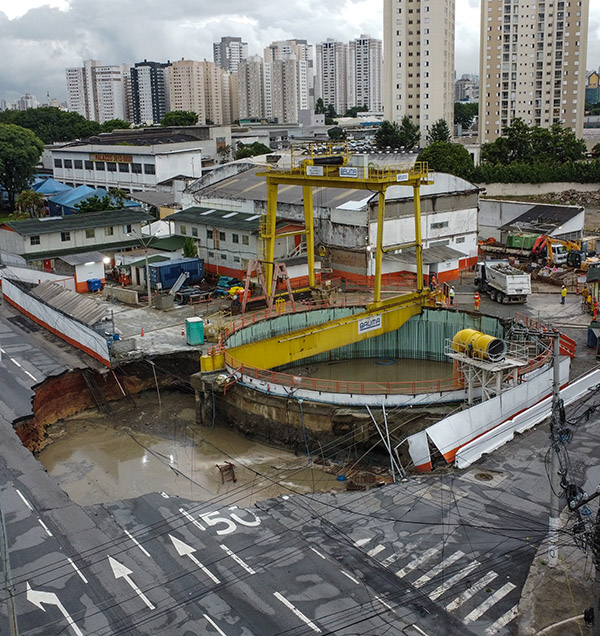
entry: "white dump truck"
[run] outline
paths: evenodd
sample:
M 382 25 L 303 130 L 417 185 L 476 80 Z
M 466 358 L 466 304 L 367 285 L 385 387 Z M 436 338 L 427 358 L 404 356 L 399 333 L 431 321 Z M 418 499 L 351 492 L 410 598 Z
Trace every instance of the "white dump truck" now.
M 525 303 L 531 291 L 531 279 L 530 275 L 510 265 L 505 261 L 485 261 L 477 263 L 474 284 L 481 293 L 487 293 L 495 301 L 506 304 L 511 303 Z

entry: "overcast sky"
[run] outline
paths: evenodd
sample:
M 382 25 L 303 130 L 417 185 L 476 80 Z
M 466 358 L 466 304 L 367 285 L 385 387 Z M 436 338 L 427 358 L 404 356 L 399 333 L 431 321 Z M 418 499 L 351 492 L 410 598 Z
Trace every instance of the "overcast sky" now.
M 212 44 L 225 35 L 240 36 L 248 43 L 250 54 L 262 54 L 263 47 L 274 40 L 294 38 L 305 39 L 312 45 L 331 37 L 348 42 L 364 33 L 382 38 L 382 0 L 337 0 L 333 2 L 313 0 L 169 0 L 0 0 L 0 98 L 12 102 L 29 91 L 41 102 L 47 101 L 47 94 L 62 101 L 66 99 L 65 67 L 82 66 L 82 60 L 93 58 L 105 64 L 135 63 L 144 60 L 163 61 L 181 59 L 212 60 Z M 478 73 L 479 25 L 479 0 L 456 0 L 456 74 Z M 587 66 L 589 70 L 600 67 L 600 0 L 591 0 Z

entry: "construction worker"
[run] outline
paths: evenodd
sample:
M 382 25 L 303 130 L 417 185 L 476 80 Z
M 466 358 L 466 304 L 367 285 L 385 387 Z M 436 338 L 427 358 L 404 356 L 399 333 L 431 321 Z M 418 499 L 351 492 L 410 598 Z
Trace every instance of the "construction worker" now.
M 561 288 L 561 304 L 565 304 L 567 293 L 567 289 L 565 285 L 563 284 Z
M 582 304 L 585 304 L 587 300 L 588 294 L 588 289 L 586 284 L 584 284 L 583 289 L 582 287 L 581 294 Z
M 480 305 L 480 295 L 478 291 L 476 291 L 474 297 L 474 307 L 475 311 L 479 311 Z
M 598 311 L 598 300 L 596 299 L 594 299 L 593 304 L 593 320 L 595 321 L 597 317 Z
M 449 301 L 451 306 L 455 305 L 454 304 L 455 291 L 453 286 L 451 286 L 449 292 Z

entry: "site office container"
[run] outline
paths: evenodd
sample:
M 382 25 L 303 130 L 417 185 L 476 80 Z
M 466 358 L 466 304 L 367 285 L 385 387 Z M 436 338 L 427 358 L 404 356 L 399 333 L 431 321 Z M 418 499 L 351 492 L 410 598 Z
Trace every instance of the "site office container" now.
M 189 285 L 198 284 L 204 279 L 204 260 L 197 258 L 183 258 L 157 263 L 149 264 L 150 280 L 150 287 L 154 290 L 168 290 L 173 286 L 181 274 L 185 272 L 189 274 L 185 284 Z

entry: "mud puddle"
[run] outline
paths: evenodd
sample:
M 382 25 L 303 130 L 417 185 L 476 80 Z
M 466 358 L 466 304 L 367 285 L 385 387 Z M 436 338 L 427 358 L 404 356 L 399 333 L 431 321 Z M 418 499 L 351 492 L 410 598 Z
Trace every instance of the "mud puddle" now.
M 73 501 L 83 505 L 88 505 L 135 497 L 150 492 L 161 492 L 198 501 L 208 501 L 219 495 L 223 503 L 249 506 L 255 502 L 284 494 L 289 494 L 344 490 L 344 484 L 337 481 L 335 476 L 309 464 L 306 458 L 248 440 L 227 429 L 216 427 L 212 430 L 195 424 L 194 397 L 188 394 L 169 393 L 161 395 L 162 406 L 158 405 L 156 394 L 138 397 L 138 409 L 129 403 L 113 405 L 114 414 L 104 415 L 89 411 L 59 422 L 47 430 L 53 442 L 37 455 L 38 459 Z M 236 481 L 222 483 L 220 470 L 216 466 L 233 462 Z

